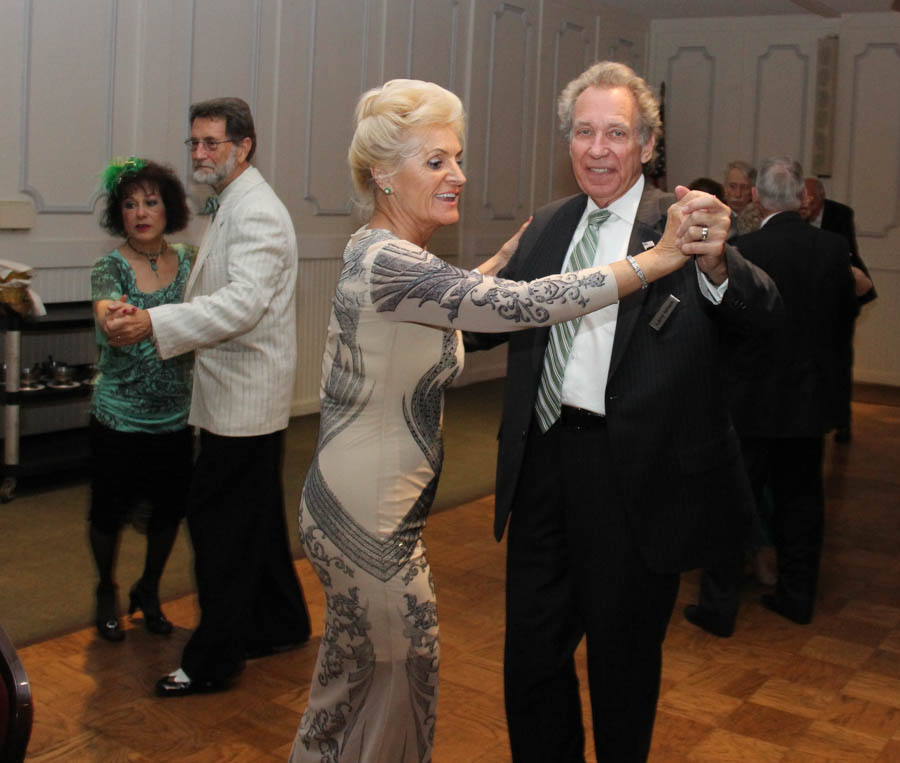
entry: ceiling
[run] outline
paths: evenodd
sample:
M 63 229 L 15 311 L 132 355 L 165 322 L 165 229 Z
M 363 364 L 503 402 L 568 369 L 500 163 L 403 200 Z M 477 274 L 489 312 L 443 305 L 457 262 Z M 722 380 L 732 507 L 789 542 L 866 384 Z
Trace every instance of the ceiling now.
M 844 14 L 891 11 L 897 0 L 741 0 L 737 2 L 733 0 L 603 0 L 605 4 L 620 8 L 651 19 L 664 19 L 809 14 L 827 17 L 837 17 Z

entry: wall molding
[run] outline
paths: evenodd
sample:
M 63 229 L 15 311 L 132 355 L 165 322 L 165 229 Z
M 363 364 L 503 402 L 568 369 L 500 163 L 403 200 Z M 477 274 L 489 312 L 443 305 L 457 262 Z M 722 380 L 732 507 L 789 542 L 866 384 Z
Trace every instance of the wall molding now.
M 560 80 L 560 57 L 562 41 L 570 31 L 579 36 L 584 52 L 582 70 L 586 69 L 590 63 L 590 50 L 593 46 L 587 28 L 569 21 L 562 20 L 554 32 L 553 45 L 553 58 L 551 82 L 551 103 L 556 104 L 556 99 L 562 88 Z M 555 174 L 558 145 L 560 147 L 557 108 L 549 109 L 550 135 L 547 163 L 549 180 L 546 203 L 551 202 L 555 197 Z
M 307 100 L 305 134 L 303 182 L 303 199 L 311 203 L 313 216 L 328 217 L 347 217 L 352 214 L 353 206 L 352 199 L 348 198 L 343 207 L 322 207 L 312 190 L 311 166 L 312 146 L 312 129 L 313 123 L 315 82 L 316 30 L 319 0 L 311 0 L 309 46 L 307 61 Z M 360 74 L 360 92 L 364 92 L 368 76 L 368 34 L 366 34 L 370 27 L 370 0 L 364 0 L 362 4 L 363 8 L 363 26 Z
M 100 188 L 95 189 L 85 204 L 48 204 L 40 192 L 29 180 L 29 117 L 30 103 L 34 0 L 25 0 L 22 79 L 21 86 L 20 137 L 20 192 L 33 198 L 37 214 L 77 214 L 92 215 L 96 200 L 103 194 Z M 116 60 L 116 27 L 118 8 L 118 0 L 108 0 L 108 38 L 106 96 L 106 115 L 104 137 L 104 154 L 108 159 L 112 152 L 112 137 L 114 106 L 114 91 Z
M 457 62 L 457 50 L 459 46 L 460 0 L 447 0 L 447 4 L 452 8 L 451 13 L 452 18 L 450 34 L 450 50 L 449 73 L 447 89 L 455 93 L 457 92 L 456 85 L 458 63 Z M 413 59 L 415 44 L 415 23 L 417 0 L 409 0 L 409 14 L 405 68 L 405 76 L 413 79 Z
M 531 149 L 527 142 L 529 108 L 531 81 L 529 71 L 532 55 L 532 26 L 528 12 L 523 8 L 502 1 L 492 12 L 489 51 L 487 102 L 484 134 L 485 141 L 482 203 L 491 220 L 517 220 L 518 211 L 525 206 L 525 178 L 530 177 L 527 170 L 527 162 Z M 508 212 L 498 212 L 491 201 L 491 180 L 490 167 L 492 148 L 493 105 L 494 100 L 495 68 L 497 49 L 497 26 L 501 18 L 509 12 L 517 16 L 521 21 L 523 28 L 524 56 L 523 54 L 524 69 L 522 79 L 520 133 L 521 138 L 519 168 L 515 197 L 516 201 L 513 209 Z
M 683 53 L 696 53 L 700 55 L 708 67 L 708 83 L 707 87 L 709 103 L 711 107 L 715 102 L 716 60 L 705 45 L 686 45 L 677 47 L 675 53 L 668 58 L 666 64 L 666 80 L 667 98 L 674 81 L 674 74 L 673 67 Z M 712 176 L 711 167 L 711 153 L 713 133 L 713 116 L 714 108 L 709 108 L 706 117 L 706 139 L 703 143 L 704 147 L 704 164 L 706 174 Z M 666 115 L 671 116 L 671 102 L 669 101 L 666 106 Z
M 763 67 L 769 57 L 776 51 L 790 51 L 795 53 L 797 57 L 802 63 L 803 70 L 802 85 L 802 95 L 800 99 L 800 121 L 799 128 L 800 144 L 797 159 L 800 160 L 806 156 L 810 70 L 810 57 L 802 52 L 798 44 L 775 44 L 768 47 L 764 54 L 757 56 L 756 63 L 754 98 L 753 143 L 752 161 L 756 166 L 762 157 L 759 143 L 760 137 L 760 118 L 764 111 L 762 103 L 762 77 Z
M 854 56 L 852 76 L 853 80 L 853 101 L 851 110 L 850 123 L 849 157 L 848 162 L 849 168 L 848 177 L 853 177 L 856 157 L 856 142 L 859 114 L 859 94 L 862 89 L 860 85 L 860 66 L 863 60 L 870 55 L 873 50 L 886 50 L 893 51 L 900 59 L 900 45 L 893 43 L 870 43 L 860 52 Z M 894 217 L 879 231 L 873 231 L 858 229 L 856 235 L 877 238 L 886 238 L 890 231 L 898 228 L 898 206 L 900 199 L 894 207 Z M 847 189 L 847 203 L 852 206 L 852 182 Z M 898 156 L 900 156 L 900 132 L 895 130 L 895 139 L 898 143 Z M 898 177 L 896 181 L 895 189 L 900 187 L 900 168 L 898 168 Z

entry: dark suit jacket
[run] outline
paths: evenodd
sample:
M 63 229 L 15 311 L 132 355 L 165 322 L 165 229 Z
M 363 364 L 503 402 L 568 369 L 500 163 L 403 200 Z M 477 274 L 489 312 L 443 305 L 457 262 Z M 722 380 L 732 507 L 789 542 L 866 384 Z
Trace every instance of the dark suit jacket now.
M 615 459 L 612 465 L 622 489 L 632 530 L 649 568 L 668 573 L 705 566 L 736 550 L 752 511 L 752 497 L 741 463 L 738 439 L 727 411 L 720 378 L 719 327 L 723 322 L 746 330 L 758 323 L 775 323 L 779 302 L 777 291 L 768 277 L 730 248 L 727 253 L 729 284 L 723 304 L 715 307 L 700 292 L 695 268 L 690 264 L 620 302 L 607 390 L 607 426 Z M 509 334 L 508 376 L 499 447 L 496 495 L 495 534 L 499 540 L 513 508 L 549 331 L 547 327 Z M 529 280 L 560 271 L 568 247 L 586 204 L 586 195 L 580 194 L 554 202 L 536 212 L 503 276 L 517 280 Z M 665 226 L 665 211 L 675 198 L 646 185 L 628 248 L 633 255 L 644 250 L 643 241 L 658 241 Z M 653 330 L 648 323 L 671 293 L 681 301 L 660 331 Z M 585 496 L 601 509 L 604 496 Z
M 869 272 L 858 251 L 858 246 L 855 232 L 854 215 L 851 207 L 829 199 L 824 199 L 821 229 L 842 235 L 848 242 L 850 249 L 850 263 L 861 270 L 869 277 Z M 865 304 L 875 299 L 877 295 L 874 285 L 870 290 L 858 298 L 859 304 Z
M 842 369 L 851 338 L 852 320 L 858 309 L 851 275 L 847 266 L 846 242 L 838 235 L 809 225 L 795 212 L 783 212 L 772 217 L 761 230 L 736 238 L 733 243 L 745 258 L 767 272 L 780 290 L 785 310 L 785 320 L 781 329 L 763 341 L 752 339 L 733 354 L 727 365 L 734 423 L 742 436 L 779 437 L 819 437 L 838 423 L 835 418 L 839 409 L 846 405 Z

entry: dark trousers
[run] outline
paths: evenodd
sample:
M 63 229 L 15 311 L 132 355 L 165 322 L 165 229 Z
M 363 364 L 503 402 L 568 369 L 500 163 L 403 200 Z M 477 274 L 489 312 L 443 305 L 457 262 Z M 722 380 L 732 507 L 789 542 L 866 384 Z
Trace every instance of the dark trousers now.
M 811 619 L 815 600 L 823 538 L 824 516 L 823 457 L 824 437 L 798 438 L 760 438 L 742 441 L 745 462 L 757 502 L 768 479 L 774 506 L 772 521 L 773 539 L 778 558 L 778 580 L 775 596 L 779 608 L 794 619 L 807 622 Z M 718 567 L 705 570 L 702 576 L 698 603 L 702 608 L 723 617 L 734 618 L 738 610 L 743 569 L 742 559 L 735 558 Z
M 187 519 L 195 556 L 195 574 L 202 620 L 183 650 L 182 667 L 192 680 L 227 681 L 242 671 L 245 650 L 304 642 L 310 636 L 310 624 L 305 601 L 292 563 L 286 531 L 281 475 L 284 431 L 254 437 L 222 437 L 203 430 L 200 439 L 200 450 L 189 497 Z
M 679 575 L 653 573 L 645 566 L 630 531 L 615 476 L 610 473 L 610 443 L 604 424 L 582 429 L 557 423 L 543 436 L 533 422 L 508 535 L 505 683 L 506 706 L 513 761 L 559 762 L 584 761 L 584 734 L 573 652 L 586 636 L 590 695 L 597 761 L 645 761 L 649 750 L 659 689 L 662 644 L 678 591 Z

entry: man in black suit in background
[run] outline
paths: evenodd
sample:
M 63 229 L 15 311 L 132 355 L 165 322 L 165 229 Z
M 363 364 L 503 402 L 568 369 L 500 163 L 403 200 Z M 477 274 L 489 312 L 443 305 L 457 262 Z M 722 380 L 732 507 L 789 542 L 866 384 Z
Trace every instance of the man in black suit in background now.
M 506 707 L 513 761 L 583 761 L 584 735 L 573 652 L 586 635 L 594 737 L 597 761 L 644 761 L 649 751 L 659 686 L 662 644 L 676 598 L 680 572 L 737 552 L 754 506 L 723 395 L 718 354 L 720 329 L 727 325 L 744 332 L 775 321 L 780 299 L 770 279 L 729 247 L 703 245 L 695 262 L 613 305 L 581 319 L 563 372 L 560 416 L 546 428 L 544 361 L 550 331 L 538 329 L 510 334 L 507 387 L 498 454 L 495 531 L 499 541 L 509 518 L 505 663 Z M 559 113 L 580 193 L 537 210 L 503 276 L 517 281 L 562 272 L 595 209 L 610 212 L 599 229 L 593 265 L 640 253 L 660 238 L 673 197 L 643 182 L 642 163 L 651 159 L 660 127 L 658 104 L 644 81 L 625 65 L 601 61 L 570 83 L 559 98 Z M 710 220 L 727 220 L 728 209 L 711 199 Z M 490 337 L 469 337 L 469 348 L 489 345 Z
M 859 254 L 852 207 L 825 198 L 825 190 L 821 180 L 809 177 L 804 182 L 805 190 L 800 213 L 803 218 L 816 227 L 839 234 L 846 239 L 849 249 L 849 259 L 859 305 L 863 305 L 874 300 L 877 294 L 867 268 Z M 847 347 L 847 354 L 840 361 L 842 391 L 838 400 L 840 413 L 836 426 L 835 441 L 840 442 L 849 442 L 851 438 L 851 411 L 853 354 L 852 339 L 855 323 L 855 317 L 851 319 L 850 332 L 851 340 Z
M 842 393 L 839 361 L 846 351 L 852 317 L 858 309 L 848 262 L 845 239 L 807 224 L 798 213 L 803 190 L 802 169 L 788 157 L 774 157 L 762 161 L 753 195 L 763 211 L 762 229 L 733 240 L 746 259 L 768 272 L 778 287 L 785 306 L 785 325 L 767 340 L 733 343 L 728 361 L 728 389 L 736 427 L 741 434 L 745 463 L 757 497 L 768 479 L 774 506 L 772 525 L 778 561 L 778 578 L 774 595 L 763 595 L 762 605 L 795 622 L 805 624 L 811 621 L 815 600 L 824 522 L 823 453 L 825 433 L 835 425 L 836 397 Z M 698 603 L 685 608 L 687 620 L 713 634 L 725 637 L 731 635 L 738 606 L 743 559 L 737 556 L 703 572 Z

